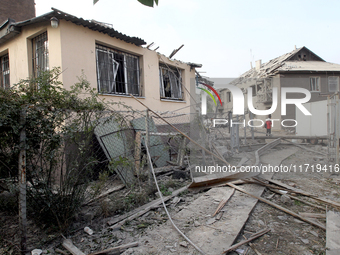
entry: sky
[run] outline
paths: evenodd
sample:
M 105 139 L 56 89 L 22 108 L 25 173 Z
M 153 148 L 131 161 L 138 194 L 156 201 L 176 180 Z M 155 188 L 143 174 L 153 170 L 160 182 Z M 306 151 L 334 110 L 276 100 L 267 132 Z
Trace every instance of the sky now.
M 340 30 L 340 0 L 326 0 L 322 1 L 312 0 L 218 0 L 211 1 L 205 0 L 159 0 L 159 5 L 153 8 L 142 5 L 136 0 L 101 0 L 94 6 L 92 0 L 36 0 L 36 16 L 50 12 L 52 7 L 81 18 L 99 21 L 112 24 L 114 29 L 129 36 L 135 36 L 143 39 L 149 44 L 154 42 L 154 46 L 149 49 L 154 49 L 159 46 L 158 52 L 167 56 L 175 49 L 184 44 L 183 48 L 173 57 L 178 60 L 202 64 L 202 68 L 198 69 L 201 75 L 213 78 L 232 77 L 237 77 L 250 69 L 251 65 L 255 66 L 255 61 L 261 59 L 263 63 L 293 50 L 300 47 L 305 46 L 328 62 L 340 64 Z

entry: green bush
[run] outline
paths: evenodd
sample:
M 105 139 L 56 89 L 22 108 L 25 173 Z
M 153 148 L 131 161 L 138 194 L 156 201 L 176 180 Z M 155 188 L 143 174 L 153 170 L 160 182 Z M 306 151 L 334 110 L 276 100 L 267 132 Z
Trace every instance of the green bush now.
M 17 177 L 18 173 L 19 137 L 20 131 L 24 128 L 26 132 L 26 164 L 28 208 L 36 220 L 44 224 L 50 224 L 58 226 L 62 229 L 66 227 L 83 202 L 87 186 L 94 167 L 98 163 L 91 150 L 94 129 L 104 114 L 106 107 L 98 98 L 97 93 L 93 90 L 84 76 L 80 77 L 78 83 L 71 87 L 71 91 L 65 90 L 59 80 L 60 70 L 58 68 L 43 73 L 36 79 L 23 80 L 11 89 L 0 89 L 0 178 Z

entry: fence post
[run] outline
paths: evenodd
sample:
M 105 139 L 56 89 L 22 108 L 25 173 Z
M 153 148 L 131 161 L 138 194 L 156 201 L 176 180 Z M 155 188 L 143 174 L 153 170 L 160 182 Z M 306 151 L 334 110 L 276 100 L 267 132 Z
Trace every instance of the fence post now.
M 146 130 L 145 139 L 145 143 L 147 148 L 151 148 L 148 146 L 150 145 L 149 138 L 150 140 L 149 135 L 149 111 L 150 110 L 146 109 L 145 126 L 145 132 Z M 150 162 L 148 165 L 149 165 L 148 169 L 148 183 L 150 187 L 152 184 L 152 173 L 151 166 L 149 164 L 152 164 L 152 162 Z
M 20 116 L 21 131 L 20 132 L 20 141 L 19 164 L 19 193 L 19 221 L 20 237 L 21 239 L 20 244 L 21 254 L 25 255 L 27 247 L 26 241 L 27 243 L 27 229 L 26 206 L 26 132 L 25 128 L 26 122 L 26 109 L 22 109 Z
M 339 131 L 340 133 L 339 126 L 340 117 L 339 102 L 339 96 L 338 92 L 335 96 L 336 100 L 335 106 L 336 110 L 335 122 L 335 126 L 336 142 L 335 150 L 336 154 L 336 161 L 335 161 L 338 166 L 339 164 L 339 140 L 340 136 Z

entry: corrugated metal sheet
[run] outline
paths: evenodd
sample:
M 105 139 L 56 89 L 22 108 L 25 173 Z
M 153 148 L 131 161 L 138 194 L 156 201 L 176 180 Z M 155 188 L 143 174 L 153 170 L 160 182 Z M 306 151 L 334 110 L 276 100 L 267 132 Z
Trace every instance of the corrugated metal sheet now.
M 150 148 L 149 148 L 152 160 L 154 164 L 158 167 L 162 167 L 168 165 L 167 161 L 170 161 L 170 158 L 168 149 L 164 144 L 162 140 L 159 136 L 150 136 L 149 140 L 150 144 Z M 141 117 L 143 118 L 134 119 L 131 123 L 135 130 L 136 131 L 145 131 L 146 129 L 146 124 L 145 117 Z M 156 126 L 152 118 L 149 118 L 148 123 L 149 128 L 149 132 L 152 132 L 157 133 L 158 131 Z M 145 147 L 145 143 L 143 138 L 142 143 Z

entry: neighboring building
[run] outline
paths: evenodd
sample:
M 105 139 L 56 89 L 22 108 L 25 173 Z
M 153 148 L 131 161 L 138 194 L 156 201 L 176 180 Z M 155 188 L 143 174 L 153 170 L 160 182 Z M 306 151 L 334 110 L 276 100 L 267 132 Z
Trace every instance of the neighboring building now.
M 293 105 L 287 105 L 287 115 L 281 115 L 281 88 L 286 87 L 292 87 L 305 88 L 311 92 L 311 96 L 310 103 L 328 99 L 324 95 L 339 91 L 339 87 L 340 65 L 327 62 L 305 47 L 301 47 L 281 56 L 262 64 L 260 60 L 256 62 L 256 67 L 251 69 L 230 83 L 241 88 L 245 96 L 245 105 L 246 113 L 248 108 L 247 103 L 247 88 L 252 87 L 253 104 L 255 109 L 262 110 L 270 109 L 272 105 L 272 87 L 278 88 L 278 103 L 276 111 L 272 115 L 272 119 L 277 119 L 281 120 L 288 119 L 296 119 L 296 111 L 300 111 Z M 232 111 L 233 107 L 233 97 L 231 93 L 228 89 L 220 89 L 221 97 L 223 101 L 223 109 L 220 114 L 224 117 L 228 111 Z M 299 93 L 289 93 L 286 98 L 300 98 L 305 96 Z M 257 119 L 264 119 L 269 116 L 253 116 Z M 292 126 L 294 122 L 285 121 L 285 125 Z M 277 124 L 273 129 L 281 129 L 281 125 Z M 249 114 L 246 115 L 246 120 L 249 120 Z
M 67 90 L 78 81 L 77 77 L 81 76 L 83 71 L 91 85 L 101 93 L 101 97 L 114 102 L 122 102 L 138 110 L 146 109 L 129 95 L 134 95 L 153 110 L 162 111 L 172 111 L 183 108 L 183 112 L 190 112 L 190 84 L 194 86 L 195 76 L 195 68 L 202 65 L 182 62 L 170 59 L 146 47 L 141 47 L 147 43 L 139 38 L 128 36 L 117 31 L 110 26 L 99 22 L 86 20 L 68 14 L 53 8 L 53 11 L 38 17 L 19 22 L 8 20 L 0 28 L 0 71 L 1 75 L 0 87 L 9 87 L 23 79 L 36 76 L 42 71 L 49 70 L 55 67 L 60 67 L 62 71 L 60 79 Z M 55 27 L 51 27 L 51 19 L 55 19 L 59 24 Z
M 1 0 L 0 5 L 0 25 L 7 21 L 9 19 L 11 19 L 17 22 L 30 19 L 35 17 L 35 5 L 34 0 Z

